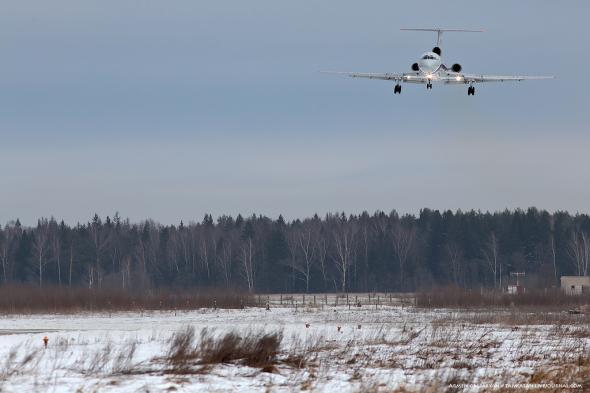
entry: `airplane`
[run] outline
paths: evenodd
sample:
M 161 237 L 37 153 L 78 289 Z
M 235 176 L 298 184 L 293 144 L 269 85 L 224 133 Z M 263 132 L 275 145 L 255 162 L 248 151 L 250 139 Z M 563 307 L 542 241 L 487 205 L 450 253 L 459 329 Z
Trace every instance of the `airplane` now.
M 417 62 L 411 65 L 412 72 L 398 73 L 367 73 L 347 72 L 321 71 L 321 73 L 346 75 L 355 78 L 363 78 L 395 81 L 394 94 L 401 94 L 401 82 L 406 83 L 426 84 L 426 89 L 431 90 L 433 82 L 438 82 L 449 85 L 465 84 L 469 85 L 467 91 L 468 95 L 475 96 L 475 90 L 474 84 L 486 82 L 496 82 L 550 79 L 555 78 L 552 76 L 521 76 L 466 74 L 462 72 L 463 67 L 458 62 L 449 67 L 442 63 L 442 35 L 446 32 L 482 32 L 485 30 L 453 29 L 431 28 L 402 28 L 403 31 L 424 31 L 437 33 L 437 44 L 432 50 L 423 54 Z

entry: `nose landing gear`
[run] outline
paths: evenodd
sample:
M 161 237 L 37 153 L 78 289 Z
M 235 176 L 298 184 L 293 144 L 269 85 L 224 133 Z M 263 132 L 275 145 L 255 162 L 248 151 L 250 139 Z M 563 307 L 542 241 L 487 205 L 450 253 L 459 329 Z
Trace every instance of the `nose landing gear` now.
M 428 89 L 432 89 L 432 83 L 428 82 L 426 85 L 427 90 Z
M 468 96 L 471 95 L 475 95 L 475 87 L 473 86 L 469 86 L 468 89 Z
M 401 86 L 399 83 L 394 86 L 394 94 L 401 94 Z

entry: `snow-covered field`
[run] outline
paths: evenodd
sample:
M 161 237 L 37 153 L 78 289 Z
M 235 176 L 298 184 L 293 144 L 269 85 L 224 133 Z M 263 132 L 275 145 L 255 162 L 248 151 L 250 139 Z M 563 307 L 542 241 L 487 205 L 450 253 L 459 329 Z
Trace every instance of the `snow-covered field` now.
M 526 315 L 509 311 L 484 312 L 416 309 L 411 307 L 387 306 L 348 307 L 343 305 L 293 307 L 289 305 L 279 306 L 273 300 L 270 312 L 261 307 L 241 310 L 206 310 L 186 312 L 165 312 L 101 314 L 1 316 L 0 321 L 0 392 L 90 392 L 259 391 L 324 391 L 341 393 L 363 391 L 470 391 L 495 390 L 483 384 L 530 383 L 571 383 L 575 392 L 590 389 L 590 328 L 587 324 L 587 317 L 553 313 L 536 324 L 537 313 Z M 246 366 L 240 360 L 203 366 L 197 357 L 181 370 L 172 366 L 168 359 L 171 337 L 189 326 L 195 329 L 195 346 L 199 341 L 202 328 L 217 338 L 230 331 L 241 335 L 283 332 L 280 350 L 267 373 L 259 367 Z M 470 387 L 455 389 L 453 384 L 475 384 Z M 43 344 L 44 335 L 50 340 L 46 349 Z

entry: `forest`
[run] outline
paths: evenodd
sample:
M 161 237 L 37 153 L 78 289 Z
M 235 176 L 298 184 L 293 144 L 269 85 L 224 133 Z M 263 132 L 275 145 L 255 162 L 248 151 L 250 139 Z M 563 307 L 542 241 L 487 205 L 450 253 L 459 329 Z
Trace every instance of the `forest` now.
M 500 289 L 514 280 L 511 273 L 524 272 L 527 288 L 557 288 L 560 275 L 587 275 L 590 259 L 590 217 L 585 214 L 556 213 L 530 208 L 494 212 L 421 210 L 418 215 L 378 212 L 353 215 L 337 213 L 285 221 L 282 216 L 274 219 L 258 215 L 233 217 L 224 215 L 215 219 L 207 213 L 201 221 L 181 222 L 177 225 L 162 225 L 151 220 L 133 223 L 117 214 L 102 218 L 96 215 L 88 222 L 72 226 L 52 218 L 41 218 L 34 227 L 23 226 L 19 220 L 8 221 L 0 231 L 0 285 L 32 285 L 40 287 L 54 286 L 84 288 L 119 289 L 138 292 L 157 289 L 190 289 L 225 288 L 256 293 L 355 292 L 377 291 L 404 292 L 447 286 L 469 289 Z

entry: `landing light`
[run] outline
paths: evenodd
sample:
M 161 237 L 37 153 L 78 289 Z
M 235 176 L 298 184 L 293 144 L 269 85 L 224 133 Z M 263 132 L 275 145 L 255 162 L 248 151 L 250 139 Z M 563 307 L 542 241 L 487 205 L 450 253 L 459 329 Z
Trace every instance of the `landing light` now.
M 456 76 L 456 81 L 461 81 L 462 79 L 462 77 L 460 76 Z
M 427 77 L 427 79 L 431 80 L 433 77 L 433 75 L 432 74 L 428 74 Z

